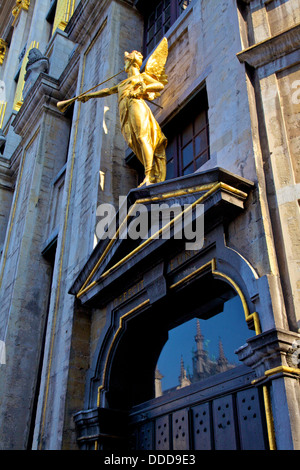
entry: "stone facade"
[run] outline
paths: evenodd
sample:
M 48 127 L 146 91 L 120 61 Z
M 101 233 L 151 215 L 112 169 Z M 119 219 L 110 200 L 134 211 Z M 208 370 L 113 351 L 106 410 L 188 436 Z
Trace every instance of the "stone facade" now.
M 0 79 L 5 83 L 5 106 L 0 107 L 5 147 L 0 150 L 0 245 L 2 251 L 0 269 L 0 339 L 6 346 L 6 364 L 1 364 L 0 405 L 1 449 L 76 449 L 84 442 L 101 446 L 101 440 L 89 437 L 101 433 L 100 421 L 114 415 L 109 403 L 118 401 L 117 368 L 114 358 L 121 354 L 115 339 L 130 311 L 146 317 L 148 307 L 153 309 L 159 331 L 161 322 L 161 346 L 167 327 L 156 312 L 168 296 L 172 299 L 186 277 L 193 280 L 205 274 L 205 281 L 220 279 L 230 284 L 243 299 L 247 323 L 257 334 L 238 351 L 240 359 L 254 371 L 256 387 L 263 387 L 266 407 L 272 406 L 267 418 L 270 448 L 300 449 L 299 420 L 299 367 L 291 357 L 300 338 L 299 283 L 299 115 L 299 6 L 297 0 L 192 0 L 165 34 L 170 45 L 166 71 L 170 81 L 157 102 L 163 109 L 150 105 L 162 128 L 172 128 L 172 121 L 205 87 L 208 101 L 210 159 L 193 174 L 138 191 L 136 170 L 125 162 L 126 146 L 121 133 L 116 95 L 82 104 L 78 102 L 63 115 L 57 108 L 57 102 L 74 96 L 123 70 L 123 51 L 142 50 L 146 2 L 126 0 L 28 1 L 14 16 L 15 1 L 2 0 L 0 42 L 6 45 L 0 61 Z M 120 195 L 131 204 L 140 199 L 167 198 L 169 193 L 176 202 L 192 204 L 201 197 L 205 207 L 205 245 L 191 260 L 178 245 L 151 243 L 133 253 L 128 246 L 118 242 L 110 249 L 96 238 L 97 208 L 101 203 L 112 203 L 117 209 Z M 30 50 L 41 51 L 43 66 L 25 75 Z M 104 371 L 108 371 L 106 383 L 101 382 Z M 135 347 L 143 347 L 140 338 Z

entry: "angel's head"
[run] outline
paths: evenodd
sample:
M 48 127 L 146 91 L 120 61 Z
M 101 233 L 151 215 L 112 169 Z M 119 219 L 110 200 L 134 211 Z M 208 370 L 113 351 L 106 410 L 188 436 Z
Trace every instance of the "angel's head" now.
M 143 61 L 143 55 L 139 52 L 134 50 L 130 53 L 126 52 L 124 53 L 125 71 L 126 71 L 132 66 L 136 67 L 136 68 L 140 69 L 141 66 Z

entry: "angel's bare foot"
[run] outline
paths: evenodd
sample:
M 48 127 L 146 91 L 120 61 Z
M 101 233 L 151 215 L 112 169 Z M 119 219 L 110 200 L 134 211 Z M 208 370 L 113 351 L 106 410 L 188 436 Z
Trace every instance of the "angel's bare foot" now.
M 151 182 L 149 176 L 146 176 L 143 181 L 138 187 L 147 186 L 151 184 Z

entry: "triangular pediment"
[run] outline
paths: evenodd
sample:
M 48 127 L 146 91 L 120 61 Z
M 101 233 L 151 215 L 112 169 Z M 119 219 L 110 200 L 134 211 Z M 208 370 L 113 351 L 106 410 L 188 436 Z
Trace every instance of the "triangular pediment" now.
M 244 202 L 253 186 L 252 182 L 218 168 L 208 171 L 194 174 L 141 188 L 134 189 L 128 193 L 127 197 L 122 199 L 122 203 L 108 226 L 103 239 L 99 241 L 88 261 L 69 291 L 82 300 L 88 298 L 96 285 L 99 285 L 104 278 L 115 277 L 120 273 L 124 274 L 129 267 L 136 266 L 146 255 L 151 257 L 156 249 L 162 249 L 163 245 L 177 237 L 176 232 L 177 228 L 176 221 L 182 220 L 182 215 L 187 210 L 194 214 L 196 206 L 203 205 L 205 216 L 205 231 L 221 222 L 224 218 L 232 219 L 244 208 Z M 170 216 L 168 219 L 161 216 L 161 207 L 166 210 Z M 193 215 L 193 221 L 197 215 Z

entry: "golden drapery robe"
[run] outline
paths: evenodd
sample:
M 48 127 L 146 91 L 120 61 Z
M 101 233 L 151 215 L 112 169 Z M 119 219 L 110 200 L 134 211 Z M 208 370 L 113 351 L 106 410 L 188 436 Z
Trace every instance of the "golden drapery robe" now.
M 165 181 L 166 163 L 166 158 L 165 151 L 167 144 L 167 139 L 161 130 L 159 125 L 154 117 L 150 108 L 142 98 L 134 98 L 130 95 L 136 88 L 137 84 L 145 79 L 145 74 L 141 74 L 127 79 L 118 85 L 118 93 L 120 120 L 122 133 L 128 145 L 133 151 L 139 160 L 144 166 L 146 171 L 151 171 L 151 175 L 155 182 Z M 139 140 L 143 138 L 147 140 L 148 144 L 150 144 L 153 150 L 153 156 L 152 169 L 149 163 L 144 161 Z

